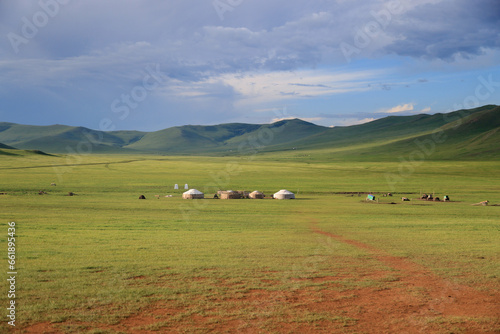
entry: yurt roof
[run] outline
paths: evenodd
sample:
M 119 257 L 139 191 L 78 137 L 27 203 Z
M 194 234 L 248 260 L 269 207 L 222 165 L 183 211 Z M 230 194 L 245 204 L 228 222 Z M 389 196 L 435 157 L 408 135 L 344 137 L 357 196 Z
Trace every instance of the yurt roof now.
M 196 189 L 191 189 L 183 193 L 184 194 L 195 195 L 199 195 L 204 194 Z
M 281 194 L 288 195 L 293 194 L 293 193 L 285 189 L 283 189 L 278 192 L 274 194 Z
M 257 190 L 254 191 L 250 194 L 261 194 L 263 193 Z

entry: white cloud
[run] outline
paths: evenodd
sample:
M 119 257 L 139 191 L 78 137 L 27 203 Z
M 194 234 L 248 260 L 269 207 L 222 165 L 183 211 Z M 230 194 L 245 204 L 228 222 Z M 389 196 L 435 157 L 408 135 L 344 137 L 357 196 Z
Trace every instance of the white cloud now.
M 310 70 L 263 72 L 250 72 L 215 74 L 195 81 L 187 80 L 171 79 L 168 86 L 163 88 L 162 92 L 165 97 L 203 97 L 208 95 L 213 96 L 215 91 L 221 97 L 232 99 L 236 108 L 253 106 L 252 110 L 256 112 L 268 112 L 273 110 L 262 105 L 281 103 L 294 99 L 321 98 L 346 93 L 367 91 L 373 89 L 370 85 L 380 72 L 380 70 L 341 72 L 334 72 L 315 69 Z
M 414 110 L 414 106 L 413 103 L 409 103 L 407 104 L 397 105 L 397 106 L 387 109 L 379 110 L 378 113 L 383 113 L 390 114 L 404 112 L 408 111 L 412 111 Z
M 379 71 L 330 72 L 319 69 L 315 70 L 283 71 L 276 72 L 236 74 L 234 73 L 221 75 L 207 80 L 207 84 L 212 84 L 217 82 L 221 82 L 233 88 L 238 95 L 241 104 L 245 105 L 267 103 L 300 98 L 308 98 L 326 96 L 351 92 L 358 92 L 370 90 L 368 85 L 376 76 Z
M 403 104 L 387 109 L 382 109 L 378 111 L 377 112 L 377 113 L 390 114 L 402 113 L 407 114 L 412 114 L 425 113 L 431 111 L 431 107 L 429 106 L 424 108 L 420 110 L 415 110 L 415 103 L 406 103 L 408 104 Z
M 330 127 L 341 126 L 346 126 L 357 125 L 367 123 L 376 120 L 375 118 L 366 118 L 362 119 L 352 118 L 347 118 L 349 119 L 344 119 L 336 123 L 338 123 L 337 125 L 333 125 Z

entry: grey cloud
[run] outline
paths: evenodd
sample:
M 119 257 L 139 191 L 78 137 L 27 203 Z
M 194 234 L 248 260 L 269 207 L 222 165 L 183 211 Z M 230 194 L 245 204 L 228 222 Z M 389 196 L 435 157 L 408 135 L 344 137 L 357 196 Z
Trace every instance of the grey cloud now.
M 329 88 L 327 85 L 321 84 L 307 84 L 295 83 L 291 83 L 288 85 L 295 86 L 312 87 Z
M 282 25 L 270 29 L 252 30 L 248 28 L 239 28 L 215 26 L 204 27 L 202 34 L 198 36 L 198 44 L 204 57 L 212 57 L 224 61 L 235 69 L 243 70 L 256 69 L 283 70 L 294 69 L 301 66 L 313 66 L 323 60 L 325 52 L 331 52 L 337 47 L 338 41 L 332 32 L 335 22 L 331 14 L 326 12 L 308 13 L 295 21 L 289 21 Z
M 482 0 L 476 1 L 458 0 L 456 1 L 446 1 L 418 6 L 413 9 L 391 24 L 389 28 L 389 33 L 396 38 L 391 44 L 385 47 L 385 51 L 404 56 L 420 57 L 432 59 L 442 59 L 451 61 L 458 55 L 464 58 L 468 58 L 482 54 L 486 48 L 495 49 L 500 47 L 500 2 L 496 0 Z
M 38 57 L 59 59 L 78 56 L 117 45 L 147 42 L 159 49 L 165 56 L 198 63 L 195 67 L 205 66 L 216 71 L 233 71 L 257 69 L 283 70 L 315 66 L 319 64 L 346 64 L 339 47 L 340 42 L 352 42 L 356 29 L 373 20 L 372 13 L 384 9 L 389 1 L 316 1 L 312 3 L 279 0 L 275 1 L 245 1 L 226 13 L 222 22 L 218 16 L 212 1 L 138 1 L 125 3 L 117 0 L 105 1 L 89 0 L 82 2 L 71 2 L 61 7 L 60 13 L 49 22 L 16 58 Z M 375 50 L 363 50 L 365 56 L 370 57 L 381 51 L 406 56 L 450 59 L 459 53 L 464 57 L 480 54 L 483 48 L 500 48 L 499 28 L 500 3 L 496 0 L 481 0 L 474 2 L 466 0 L 456 0 L 418 6 L 402 15 L 394 16 L 378 41 L 372 45 Z M 10 31 L 19 32 L 22 17 L 30 18 L 40 8 L 36 1 L 0 1 L 0 32 L 4 35 Z M 7 39 L 3 38 L 0 42 L 1 49 L 6 50 L 10 49 Z M 391 43 L 376 45 L 387 37 Z
M 328 69 L 347 65 L 338 45 L 343 41 L 353 43 L 353 36 L 359 28 L 374 20 L 370 12 L 383 10 L 389 1 L 383 0 L 316 1 L 264 0 L 244 1 L 220 18 L 213 6 L 213 1 L 185 0 L 159 1 L 88 0 L 82 1 L 70 1 L 25 45 L 21 45 L 19 54 L 14 53 L 7 37 L 8 32 L 20 33 L 23 18 L 31 19 L 40 8 L 39 1 L 23 0 L 0 1 L 0 96 L 5 110 L 15 110 L 16 99 L 31 103 L 33 110 L 43 110 L 47 113 L 59 113 L 82 120 L 92 114 L 109 114 L 109 103 L 141 82 L 146 65 L 159 65 L 163 74 L 169 79 L 157 94 L 167 91 L 177 83 L 184 87 L 198 87 L 201 95 L 188 98 L 176 97 L 152 96 L 142 105 L 151 107 L 148 115 L 168 114 L 172 123 L 183 117 L 200 117 L 200 123 L 223 118 L 239 112 L 233 105 L 238 99 L 238 93 L 231 88 L 214 82 L 223 74 L 283 71 L 318 67 Z M 436 1 L 434 5 L 419 6 L 403 14 L 396 16 L 369 47 L 363 49 L 358 58 L 379 58 L 387 53 L 415 57 L 451 59 L 457 55 L 472 57 L 488 48 L 499 48 L 499 2 L 493 0 L 465 1 Z M 388 78 L 381 78 L 382 83 L 376 85 L 376 89 L 390 89 L 393 84 L 383 84 Z M 79 114 L 70 115 L 66 110 L 78 108 Z M 294 81 L 290 85 L 305 85 Z M 29 94 L 30 101 L 21 97 Z M 213 110 L 220 110 L 220 114 L 214 115 Z M 367 114 L 359 117 L 367 118 L 373 115 Z
M 294 92 L 280 92 L 280 95 L 283 96 L 298 96 L 301 94 Z

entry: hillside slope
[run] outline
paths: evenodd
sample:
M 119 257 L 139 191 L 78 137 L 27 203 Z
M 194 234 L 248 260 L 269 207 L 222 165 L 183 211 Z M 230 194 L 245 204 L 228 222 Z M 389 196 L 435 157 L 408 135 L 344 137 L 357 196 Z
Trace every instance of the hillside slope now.
M 500 107 L 482 108 L 473 113 L 465 112 L 456 112 L 447 114 L 449 122 L 439 127 L 419 133 L 413 134 L 401 139 L 387 138 L 387 142 L 379 141 L 368 143 L 361 147 L 356 147 L 353 142 L 349 149 L 342 152 L 331 153 L 337 158 L 357 160 L 426 160 L 441 160 L 445 159 L 464 160 L 478 159 L 491 160 L 500 159 Z
M 20 149 L 41 150 L 54 153 L 127 153 L 128 150 L 122 148 L 123 146 L 134 142 L 143 137 L 145 133 L 136 131 L 124 131 L 106 132 L 93 130 L 82 127 L 74 127 L 62 125 L 40 126 L 23 125 L 11 123 L 0 123 L 0 141 Z M 93 144 L 90 150 L 89 143 Z
M 226 145 L 226 141 L 232 138 L 242 136 L 259 128 L 259 125 L 235 123 L 210 126 L 196 126 L 190 125 L 170 128 L 146 134 L 143 138 L 136 142 L 126 146 L 128 148 L 141 151 L 164 152 L 180 154 L 208 152 L 221 150 L 219 148 Z
M 316 135 L 330 130 L 330 128 L 316 125 L 299 119 L 291 119 L 287 120 L 283 120 L 270 124 L 265 124 L 260 126 L 254 131 L 238 137 L 235 137 L 227 141 L 228 148 L 237 152 L 243 148 L 263 150 L 272 150 L 278 147 L 285 149 L 293 147 L 293 143 L 299 142 Z
M 16 154 L 12 152 L 17 149 L 10 146 L 0 143 L 0 155 L 16 155 Z
M 477 112 L 492 110 L 497 106 L 488 105 L 479 108 L 467 110 L 461 110 L 445 114 L 438 113 L 433 115 L 423 114 L 408 116 L 390 116 L 370 122 L 352 126 L 328 128 L 326 131 L 319 133 L 304 140 L 289 143 L 285 146 L 281 145 L 272 149 L 279 150 L 288 148 L 292 146 L 305 149 L 334 148 L 374 143 L 378 144 L 399 139 L 404 139 L 428 132 L 461 118 L 466 117 Z
M 4 144 L 0 143 L 0 149 L 15 149 L 15 148 Z
M 44 126 L 33 126 L 10 123 L 0 123 L 0 142 L 7 146 L 62 154 L 121 153 L 131 154 L 138 153 L 171 155 L 241 155 L 270 152 L 292 152 L 313 151 L 322 152 L 332 159 L 353 159 L 357 160 L 376 159 L 395 160 L 416 150 L 425 150 L 419 146 L 431 142 L 429 152 L 425 152 L 426 159 L 499 159 L 500 106 L 488 105 L 483 107 L 467 110 L 460 110 L 445 114 L 401 116 L 390 116 L 359 125 L 329 128 L 317 125 L 298 119 L 288 119 L 269 124 L 254 124 L 232 123 L 209 126 L 193 125 L 179 126 L 153 132 L 127 131 L 102 132 L 85 128 L 60 125 Z M 436 132 L 443 136 L 438 141 L 433 137 Z

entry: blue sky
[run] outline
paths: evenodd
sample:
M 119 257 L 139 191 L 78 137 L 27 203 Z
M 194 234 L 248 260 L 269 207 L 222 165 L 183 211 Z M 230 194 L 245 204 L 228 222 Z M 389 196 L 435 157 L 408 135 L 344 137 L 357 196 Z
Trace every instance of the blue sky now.
M 444 112 L 488 104 L 500 104 L 500 2 L 496 0 L 390 0 L 319 0 L 315 1 L 275 0 L 151 0 L 145 1 L 8 0 L 0 2 L 0 121 L 37 125 L 64 124 L 107 130 L 133 129 L 151 131 L 184 124 L 216 124 L 234 122 L 267 123 L 283 118 L 300 118 L 326 127 L 356 124 L 386 116 Z

